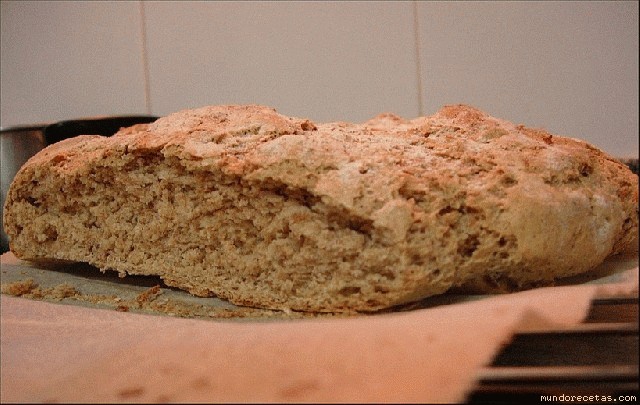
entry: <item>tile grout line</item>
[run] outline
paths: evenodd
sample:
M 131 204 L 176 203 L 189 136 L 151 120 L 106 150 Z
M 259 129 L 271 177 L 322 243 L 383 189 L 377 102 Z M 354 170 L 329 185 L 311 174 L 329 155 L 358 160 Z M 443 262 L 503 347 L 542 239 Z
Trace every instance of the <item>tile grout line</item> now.
M 139 0 L 140 27 L 141 31 L 141 40 L 142 62 L 144 85 L 144 93 L 146 113 L 151 114 L 152 110 L 151 106 L 150 87 L 149 67 L 148 60 L 147 44 L 146 25 L 146 19 L 144 5 L 144 0 Z
M 415 45 L 416 67 L 416 74 L 418 93 L 418 104 L 419 116 L 424 116 L 423 95 L 422 74 L 421 63 L 420 44 L 419 25 L 418 4 L 418 0 L 413 0 L 413 17 L 414 39 Z

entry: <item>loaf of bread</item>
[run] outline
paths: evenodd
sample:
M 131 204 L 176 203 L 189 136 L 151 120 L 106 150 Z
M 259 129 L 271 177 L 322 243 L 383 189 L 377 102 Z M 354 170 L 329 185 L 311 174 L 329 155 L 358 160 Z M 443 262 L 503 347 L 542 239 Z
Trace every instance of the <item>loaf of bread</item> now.
M 408 120 L 386 113 L 360 124 L 338 122 L 323 124 L 284 116 L 265 106 L 242 106 L 215 106 L 179 112 L 150 123 L 123 129 L 113 137 L 79 136 L 50 146 L 29 160 L 16 176 L 6 202 L 4 222 L 13 253 L 24 260 L 75 260 L 124 274 L 161 276 L 165 283 L 201 296 L 218 296 L 240 305 L 285 310 L 322 311 L 375 311 L 458 288 L 477 291 L 513 291 L 552 283 L 556 279 L 589 271 L 612 254 L 638 249 L 638 177 L 621 163 L 587 143 L 499 120 L 467 105 L 447 105 L 434 115 Z

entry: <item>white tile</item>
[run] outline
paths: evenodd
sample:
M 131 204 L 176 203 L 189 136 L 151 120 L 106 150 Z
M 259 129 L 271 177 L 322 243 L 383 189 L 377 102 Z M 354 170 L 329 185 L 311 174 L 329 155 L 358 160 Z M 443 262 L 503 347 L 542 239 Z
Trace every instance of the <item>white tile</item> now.
M 1 126 L 7 126 L 111 114 L 136 114 L 145 113 L 141 37 L 141 22 L 138 2 L 32 1 L 1 1 Z
M 545 128 L 559 134 L 584 139 L 617 156 L 638 156 L 638 2 L 566 2 L 424 2 L 419 5 L 422 68 L 425 111 L 434 112 L 445 103 L 465 103 L 474 105 L 496 116 L 527 125 Z
M 274 107 L 283 114 L 310 118 L 318 121 L 339 120 L 362 121 L 386 110 L 411 117 L 418 114 L 417 79 L 412 4 L 407 2 L 145 2 L 148 33 L 148 46 L 152 111 L 162 115 L 181 109 L 213 104 L 257 103 Z

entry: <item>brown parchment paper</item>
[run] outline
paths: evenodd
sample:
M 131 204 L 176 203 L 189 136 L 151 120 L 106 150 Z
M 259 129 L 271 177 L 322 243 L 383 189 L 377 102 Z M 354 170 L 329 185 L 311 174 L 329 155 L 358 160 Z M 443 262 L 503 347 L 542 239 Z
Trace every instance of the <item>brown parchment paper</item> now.
M 361 402 L 397 402 L 448 403 L 463 402 L 475 383 L 477 373 L 518 330 L 548 327 L 567 327 L 583 321 L 594 295 L 630 294 L 638 289 L 638 258 L 635 254 L 611 259 L 590 274 L 563 281 L 561 285 L 506 295 L 426 300 L 414 309 L 368 316 L 327 317 L 298 319 L 277 316 L 228 318 L 200 317 L 195 319 L 120 311 L 111 307 L 81 306 L 66 296 L 57 303 L 2 295 L 0 311 L 1 329 L 1 402 Z M 23 268 L 30 265 L 3 254 L 2 283 L 11 284 L 10 271 L 24 271 L 23 276 L 33 276 Z M 152 287 L 142 285 L 142 293 L 134 288 L 134 299 Z M 60 296 L 68 295 L 70 290 L 62 288 Z M 233 323 L 227 319 L 244 319 Z

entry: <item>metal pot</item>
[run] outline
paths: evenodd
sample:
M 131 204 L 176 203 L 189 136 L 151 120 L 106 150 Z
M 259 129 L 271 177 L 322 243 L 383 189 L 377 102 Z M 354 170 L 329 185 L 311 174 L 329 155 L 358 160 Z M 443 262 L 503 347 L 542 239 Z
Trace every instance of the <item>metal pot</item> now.
M 0 141 L 1 197 L 0 214 L 4 225 L 3 211 L 10 184 L 18 171 L 28 159 L 47 146 L 62 140 L 80 135 L 97 135 L 110 136 L 116 133 L 120 128 L 134 125 L 140 123 L 147 123 L 155 121 L 158 117 L 145 115 L 138 116 L 111 116 L 87 118 L 72 120 L 68 120 L 52 123 L 0 128 Z M 1 249 L 2 253 L 9 251 L 9 240 L 3 225 L 0 233 L 1 239 Z

